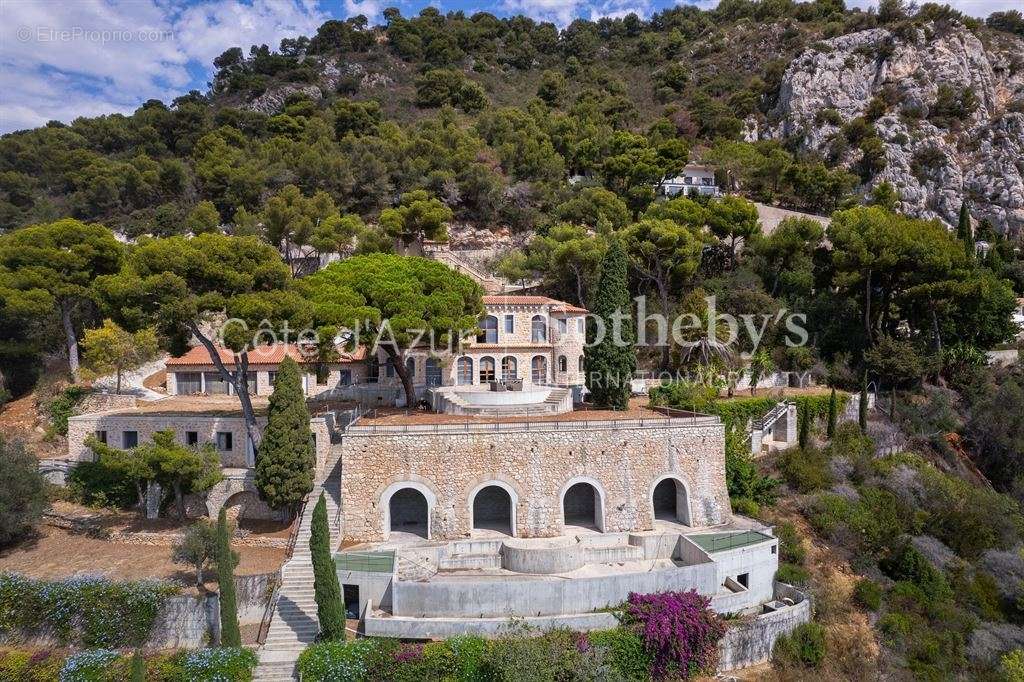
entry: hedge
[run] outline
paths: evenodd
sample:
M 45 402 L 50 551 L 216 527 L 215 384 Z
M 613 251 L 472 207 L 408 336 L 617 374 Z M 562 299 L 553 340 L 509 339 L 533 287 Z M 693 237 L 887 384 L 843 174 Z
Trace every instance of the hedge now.
M 97 649 L 74 652 L 63 650 L 43 650 L 0 649 L 0 680 L 17 680 L 21 682 L 121 682 L 130 679 L 133 654 L 106 649 Z M 248 649 L 214 648 L 155 653 L 145 656 L 145 679 L 150 682 L 247 682 L 251 679 L 257 660 L 255 653 Z
M 727 399 L 715 398 L 702 403 L 697 410 L 720 417 L 727 427 L 745 428 L 749 421 L 762 417 L 778 404 L 778 399 L 770 397 L 736 397 Z M 668 384 L 663 386 L 652 388 L 650 393 L 652 404 L 691 410 L 694 407 L 690 391 L 680 389 L 685 384 Z M 827 419 L 830 397 L 829 392 L 818 395 L 800 395 L 784 397 L 785 401 L 795 403 L 799 415 L 809 415 L 818 420 Z M 851 397 L 849 393 L 837 391 L 837 412 L 842 415 Z
M 148 638 L 157 614 L 164 601 L 179 590 L 177 586 L 166 581 L 148 580 L 119 582 L 100 577 L 73 577 L 57 581 L 37 580 L 10 573 L 0 573 L 0 634 L 21 635 L 36 633 L 54 635 L 61 643 L 90 648 L 128 648 L 142 646 Z

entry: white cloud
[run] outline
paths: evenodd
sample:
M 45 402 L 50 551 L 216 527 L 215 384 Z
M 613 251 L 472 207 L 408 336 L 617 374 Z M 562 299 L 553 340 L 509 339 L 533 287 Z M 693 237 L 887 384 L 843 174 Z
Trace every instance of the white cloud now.
M 373 25 L 382 23 L 382 12 L 385 7 L 382 1 L 376 0 L 344 0 L 345 17 L 351 17 L 362 15 L 367 17 L 369 25 Z
M 587 6 L 583 0 L 502 0 L 502 8 L 511 13 L 521 13 L 539 20 L 552 22 L 561 27 L 566 26 L 581 14 L 581 9 Z
M 78 116 L 131 111 L 148 98 L 170 99 L 188 89 L 196 71 L 210 71 L 213 59 L 229 47 L 264 43 L 276 48 L 283 37 L 312 34 L 327 17 L 314 0 L 207 0 L 181 10 L 165 0 L 74 0 L 62 3 L 43 0 L 4 0 L 0 5 L 0 86 L 5 94 L 0 102 L 0 132 L 40 125 L 51 119 L 69 121 Z

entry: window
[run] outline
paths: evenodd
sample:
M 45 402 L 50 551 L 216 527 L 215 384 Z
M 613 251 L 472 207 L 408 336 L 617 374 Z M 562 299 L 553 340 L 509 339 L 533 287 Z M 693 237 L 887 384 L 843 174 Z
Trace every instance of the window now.
M 186 431 L 186 445 L 192 447 L 198 445 L 198 432 L 194 431 Z
M 326 364 L 318 363 L 316 367 L 315 378 L 316 376 L 316 385 L 321 386 L 325 386 L 328 384 L 329 370 Z
M 216 432 L 216 445 L 218 450 L 223 451 L 231 451 L 233 448 L 233 433 L 229 432 Z
M 514 380 L 518 379 L 517 366 L 517 361 L 515 357 L 511 356 L 505 356 L 502 360 L 501 364 L 502 374 L 502 380 Z
M 547 341 L 547 325 L 544 317 L 536 314 L 531 321 L 531 338 L 534 343 L 543 343 Z
M 442 385 L 442 373 L 440 360 L 436 358 L 427 358 L 425 367 L 426 383 L 429 386 L 438 386 Z
M 745 588 L 749 588 L 749 573 L 745 573 L 737 576 L 737 582 Z
M 339 385 L 344 386 L 348 386 L 352 384 L 352 373 L 350 369 L 344 369 L 340 370 L 339 377 Z
M 580 335 L 583 335 L 585 332 L 585 320 L 582 316 L 577 319 L 577 330 Z
M 107 444 L 107 430 L 95 430 L 95 436 L 96 440 L 103 444 Z
M 253 371 L 248 371 L 250 372 L 246 372 L 246 381 L 247 391 L 249 395 L 256 395 L 258 386 L 257 373 Z
M 408 357 L 405 364 L 407 373 L 408 373 L 411 381 L 415 381 L 416 375 L 416 362 L 414 357 Z
M 557 326 L 559 333 L 563 335 L 567 333 L 567 320 L 564 318 L 556 318 Z
M 480 324 L 481 332 L 477 337 L 477 342 L 482 343 L 497 343 L 497 317 L 489 315 L 483 318 Z
M 777 545 L 773 545 L 771 548 L 771 554 L 777 554 Z
M 567 358 L 564 354 L 558 357 L 558 371 L 563 373 L 567 371 Z
M 542 384 L 547 382 L 547 362 L 545 357 L 539 355 L 532 358 L 531 365 L 531 379 L 534 384 Z
M 315 454 L 316 450 L 317 441 L 316 437 L 316 433 L 311 433 L 311 445 L 314 452 Z
M 578 359 L 578 372 L 582 373 L 585 371 L 584 366 L 584 357 L 582 354 Z
M 367 383 L 375 384 L 379 382 L 380 364 L 378 358 L 375 356 L 371 356 L 367 362 Z
M 214 395 L 226 395 L 230 393 L 229 384 L 223 380 L 219 372 L 206 372 L 204 377 L 205 381 L 205 389 L 207 394 Z
M 202 392 L 202 380 L 201 373 L 197 372 L 175 372 L 176 386 L 176 391 L 178 395 L 194 395 Z
M 133 430 L 134 431 L 124 431 L 122 434 L 122 446 L 124 449 L 133 448 L 138 446 L 138 432 Z
M 480 361 L 479 378 L 481 383 L 488 382 L 496 380 L 496 370 L 494 357 L 482 357 Z
M 514 315 L 510 314 L 506 314 L 504 317 L 504 329 L 505 333 L 510 334 L 514 334 Z
M 275 381 L 276 383 L 277 371 L 268 371 L 268 382 L 271 388 L 273 388 Z
M 388 378 L 393 378 L 395 375 L 395 368 L 390 359 L 385 362 L 385 376 Z
M 467 357 L 460 357 L 457 362 L 457 383 L 460 385 L 471 385 L 473 382 L 473 362 L 471 358 Z

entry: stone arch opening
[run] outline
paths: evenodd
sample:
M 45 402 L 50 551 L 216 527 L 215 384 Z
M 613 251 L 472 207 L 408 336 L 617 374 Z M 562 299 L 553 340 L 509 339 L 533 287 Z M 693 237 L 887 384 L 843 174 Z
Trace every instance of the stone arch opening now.
M 404 487 L 394 492 L 391 496 L 388 503 L 389 515 L 389 531 L 406 533 L 429 539 L 429 505 L 427 499 L 421 491 L 411 487 Z
M 477 491 L 472 500 L 472 530 L 496 531 L 510 536 L 514 535 L 514 501 L 508 490 L 501 486 L 494 484 L 488 484 Z
M 652 505 L 655 519 L 675 522 L 690 526 L 691 520 L 688 490 L 684 483 L 675 477 L 667 476 L 658 481 L 652 491 Z
M 596 486 L 586 481 L 581 481 L 573 484 L 566 489 L 562 497 L 563 522 L 565 526 L 574 526 L 597 531 L 603 531 L 603 500 L 600 492 Z

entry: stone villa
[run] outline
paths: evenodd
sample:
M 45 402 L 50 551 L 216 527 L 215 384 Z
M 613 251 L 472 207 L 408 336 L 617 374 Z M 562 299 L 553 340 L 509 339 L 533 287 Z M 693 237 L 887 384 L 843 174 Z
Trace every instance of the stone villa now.
M 368 634 L 420 639 L 469 632 L 497 634 L 512 616 L 538 628 L 567 627 L 585 630 L 612 626 L 606 607 L 622 602 L 629 593 L 692 588 L 712 598 L 712 607 L 724 613 L 743 612 L 770 619 L 804 619 L 810 608 L 801 594 L 774 582 L 779 543 L 767 526 L 731 514 L 725 476 L 724 427 L 717 417 L 636 405 L 625 412 L 594 411 L 582 405 L 585 310 L 541 295 L 487 294 L 477 337 L 449 353 L 417 348 L 407 355 L 418 404 L 406 409 L 400 383 L 385 357 L 359 347 L 320 367 L 295 346 L 277 345 L 251 353 L 249 384 L 257 413 L 264 412 L 279 362 L 288 354 L 301 364 L 318 467 L 312 498 L 327 496 L 333 542 L 347 548 L 336 556 L 347 607 Z M 221 454 L 226 478 L 203 498 L 191 501 L 192 514 L 214 514 L 225 504 L 239 515 L 266 518 L 278 515 L 261 502 L 253 484 L 254 456 L 232 388 L 221 380 L 203 347 L 166 361 L 166 398 L 132 400 L 69 419 L 69 459 L 92 458 L 84 440 L 92 435 L 115 447 L 131 448 L 161 429 L 172 429 L 185 444 L 213 443 Z M 284 568 L 279 600 L 261 657 L 264 666 L 292 666 L 299 650 L 316 636 L 316 608 L 309 585 L 309 503 L 297 524 L 297 552 Z M 773 639 L 752 655 L 766 659 Z

